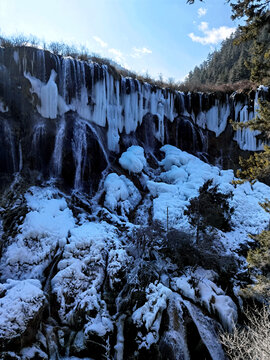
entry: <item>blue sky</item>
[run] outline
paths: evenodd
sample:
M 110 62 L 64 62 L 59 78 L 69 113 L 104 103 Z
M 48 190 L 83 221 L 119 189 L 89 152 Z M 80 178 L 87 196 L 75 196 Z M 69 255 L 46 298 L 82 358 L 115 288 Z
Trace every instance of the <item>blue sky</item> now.
M 198 1 L 193 5 L 187 5 L 185 0 L 42 0 L 0 0 L 0 29 L 3 34 L 8 35 L 16 33 L 32 34 L 48 42 L 55 41 L 85 45 L 90 51 L 112 59 L 124 66 L 140 73 L 147 72 L 155 78 L 162 72 L 164 78 L 173 77 L 176 81 L 182 80 L 187 73 L 206 59 L 208 53 L 219 47 L 220 42 L 231 33 L 238 24 L 230 19 L 231 12 L 230 7 L 224 0 L 206 0 L 202 2 Z

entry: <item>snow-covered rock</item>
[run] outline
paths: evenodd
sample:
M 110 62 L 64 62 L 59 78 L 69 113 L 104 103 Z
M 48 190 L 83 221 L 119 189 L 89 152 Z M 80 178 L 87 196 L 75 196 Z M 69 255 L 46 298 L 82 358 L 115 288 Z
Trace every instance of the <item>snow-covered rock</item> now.
M 213 184 L 218 186 L 218 190 L 223 193 L 233 192 L 233 197 L 230 201 L 230 206 L 234 208 L 234 212 L 232 215 L 232 231 L 221 234 L 222 240 L 228 250 L 238 247 L 240 243 L 246 242 L 249 238 L 248 234 L 262 231 L 268 224 L 270 217 L 260 205 L 266 198 L 270 198 L 270 188 L 265 184 L 257 182 L 252 186 L 248 183 L 235 186 L 231 183 L 235 178 L 232 170 L 221 170 L 217 167 L 205 163 L 196 157 L 173 146 L 169 145 L 165 145 L 160 149 L 165 153 L 165 157 L 160 163 L 165 171 L 160 173 L 159 180 L 153 179 L 148 180 L 147 186 L 153 198 L 153 219 L 158 221 L 166 227 L 167 221 L 167 210 L 169 227 L 192 233 L 192 229 L 184 212 L 191 198 L 198 196 L 199 188 L 208 180 L 213 179 Z
M 224 360 L 224 355 L 217 336 L 217 323 L 222 324 L 225 329 L 232 330 L 237 318 L 237 308 L 234 302 L 218 284 L 218 275 L 212 270 L 186 268 L 166 251 L 166 238 L 164 229 L 167 223 L 173 234 L 191 234 L 185 241 L 192 241 L 192 229 L 184 212 L 192 197 L 197 196 L 200 188 L 210 178 L 222 193 L 234 193 L 230 203 L 236 211 L 232 214 L 232 231 L 225 233 L 217 230 L 216 251 L 232 257 L 238 245 L 249 240 L 248 232 L 256 233 L 267 226 L 270 217 L 259 205 L 270 193 L 270 188 L 259 182 L 234 186 L 231 182 L 234 178 L 232 170 L 222 170 L 170 145 L 160 148 L 165 155 L 158 169 L 150 169 L 148 163 L 143 165 L 147 185 L 142 194 L 126 176 L 113 173 L 108 174 L 100 186 L 100 200 L 85 198 L 83 202 L 73 203 L 73 196 L 65 195 L 52 186 L 42 187 L 31 187 L 21 198 L 24 211 L 3 247 L 1 262 L 0 308 L 0 329 L 5 336 L 16 339 L 27 331 L 32 318 L 38 320 L 33 324 L 36 329 L 46 296 L 49 303 L 49 320 L 45 317 L 40 328 L 42 335 L 34 334 L 32 343 L 15 351 L 14 357 L 33 359 L 37 356 L 52 357 L 68 348 L 69 358 L 91 356 L 96 359 L 110 356 L 122 360 L 137 352 L 141 354 L 172 354 L 186 360 L 190 358 L 189 325 L 195 326 L 198 340 L 214 360 Z M 151 220 L 156 220 L 164 226 L 154 226 Z M 43 292 L 39 281 L 43 281 Z
M 19 231 L 12 243 L 6 248 L 2 256 L 0 268 L 3 279 L 11 278 L 16 279 L 23 279 L 32 278 L 43 279 L 43 272 L 52 259 L 57 246 L 63 247 L 66 242 L 69 230 L 73 228 L 75 223 L 71 210 L 67 206 L 66 199 L 60 197 L 56 189 L 50 188 L 31 187 L 25 195 L 27 206 L 29 210 L 23 222 L 19 227 Z
M 237 311 L 237 307 L 230 297 L 226 296 L 223 290 L 216 285 L 212 280 L 214 280 L 215 274 L 211 271 L 199 268 L 192 272 L 188 275 L 184 275 L 178 278 L 173 278 L 172 288 L 175 290 L 180 292 L 181 294 L 206 308 L 209 312 L 213 314 L 217 313 L 221 322 L 226 330 L 232 331 L 237 320 L 238 316 Z
M 8 279 L 6 283 L 0 284 L 0 349 L 5 350 L 9 348 L 14 349 L 35 338 L 35 331 L 38 329 L 44 307 L 45 299 L 45 295 L 41 289 L 41 285 L 39 281 L 34 279 L 29 279 L 20 281 Z
M 116 173 L 110 173 L 105 180 L 104 185 L 105 192 L 106 192 L 104 205 L 109 209 L 113 211 L 117 210 L 119 208 L 122 215 L 128 214 L 132 210 L 138 205 L 141 200 L 141 196 L 140 193 L 133 183 L 123 175 L 118 176 Z
M 65 245 L 61 259 L 58 264 L 58 271 L 52 280 L 52 292 L 54 293 L 59 304 L 59 315 L 63 323 L 71 324 L 78 321 L 82 313 L 81 309 L 85 309 L 85 300 L 87 296 L 91 300 L 93 304 L 97 304 L 100 296 L 97 292 L 101 287 L 105 278 L 106 262 L 107 255 L 111 246 L 115 246 L 117 233 L 115 228 L 104 222 L 98 223 L 94 223 L 86 222 L 76 227 L 70 231 L 69 243 Z
M 147 330 L 147 334 L 144 338 L 141 333 L 138 334 L 138 338 L 139 348 L 145 347 L 145 348 L 149 349 L 151 345 L 159 340 L 159 330 L 161 322 L 163 310 L 167 307 L 167 301 L 172 291 L 160 283 L 156 284 L 150 283 L 146 290 L 146 296 L 147 302 L 133 313 L 132 319 L 136 326 L 142 328 L 143 326 Z
M 126 152 L 123 153 L 119 159 L 119 162 L 122 167 L 122 168 L 127 170 L 131 173 L 140 173 L 146 165 L 146 160 L 144 154 L 144 150 L 142 147 L 133 145 L 134 146 L 129 147 Z

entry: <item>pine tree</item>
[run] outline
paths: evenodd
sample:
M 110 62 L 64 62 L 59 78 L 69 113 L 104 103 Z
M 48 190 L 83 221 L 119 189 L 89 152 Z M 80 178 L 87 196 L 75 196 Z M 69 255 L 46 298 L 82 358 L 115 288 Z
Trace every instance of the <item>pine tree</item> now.
M 219 229 L 226 232 L 231 230 L 231 226 L 230 222 L 232 213 L 233 213 L 234 209 L 229 206 L 228 200 L 232 197 L 232 193 L 224 194 L 218 191 L 218 185 L 213 186 L 213 178 L 207 181 L 200 187 L 198 196 L 190 200 L 190 203 L 184 213 L 184 214 L 188 216 L 190 224 L 196 228 L 196 242 L 198 243 L 200 238 L 200 234 L 205 232 L 208 226 Z
M 253 274 L 256 278 L 256 282 L 254 285 L 250 285 L 242 291 L 243 295 L 250 297 L 254 297 L 260 301 L 269 303 L 270 297 L 270 231 L 265 231 L 255 236 L 251 236 L 257 243 L 257 248 L 249 251 L 247 258 L 248 264 L 249 262 L 249 267 Z
M 240 169 L 237 172 L 237 177 L 242 180 L 233 181 L 235 184 L 239 184 L 245 182 L 243 181 L 248 181 L 252 184 L 258 180 L 270 185 L 270 146 L 265 146 L 263 152 L 252 155 L 247 159 L 239 158 Z
M 239 27 L 239 35 L 234 42 L 237 46 L 250 42 L 251 57 L 245 62 L 250 72 L 251 80 L 267 85 L 270 81 L 270 12 L 269 10 L 270 0 L 227 0 L 231 3 L 233 19 L 246 17 L 245 25 Z M 256 283 L 243 290 L 243 294 L 254 297 L 269 304 L 270 292 L 270 231 L 266 230 L 261 233 L 252 237 L 257 243 L 257 248 L 249 251 L 247 259 L 250 269 L 255 273 Z M 241 179 L 250 181 L 252 183 L 258 179 L 270 184 L 270 147 L 266 145 L 262 153 L 256 153 L 246 160 L 240 158 L 240 163 L 241 169 L 237 174 Z M 266 101 L 260 101 L 258 113 L 256 117 L 244 124 L 240 123 L 234 124 L 234 127 L 246 128 L 247 127 L 261 132 L 260 137 L 266 144 L 270 139 L 270 102 Z M 268 199 L 262 206 L 266 211 L 270 212 L 270 200 Z M 187 3 L 194 3 L 194 0 L 188 0 Z

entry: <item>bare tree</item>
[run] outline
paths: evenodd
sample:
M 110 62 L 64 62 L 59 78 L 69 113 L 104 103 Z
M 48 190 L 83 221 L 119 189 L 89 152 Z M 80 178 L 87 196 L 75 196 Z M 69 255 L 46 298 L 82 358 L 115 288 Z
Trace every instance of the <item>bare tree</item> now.
M 233 333 L 224 333 L 220 335 L 221 342 L 225 349 L 229 358 L 235 360 L 270 360 L 270 308 L 266 305 L 259 309 L 247 310 L 245 313 L 247 319 L 247 323 L 244 327 L 235 329 Z

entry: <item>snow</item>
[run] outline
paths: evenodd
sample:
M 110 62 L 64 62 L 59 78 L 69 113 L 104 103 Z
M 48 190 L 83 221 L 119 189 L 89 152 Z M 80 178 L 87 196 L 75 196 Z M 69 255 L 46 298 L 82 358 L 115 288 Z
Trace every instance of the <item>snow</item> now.
M 121 249 L 114 249 L 110 250 L 108 259 L 107 274 L 109 279 L 110 287 L 112 290 L 117 286 L 121 285 L 122 281 L 122 277 L 130 263 L 131 263 L 132 259 L 131 257 L 127 255 L 127 253 L 125 249 L 119 248 Z
M 205 307 L 209 313 L 218 314 L 221 322 L 226 330 L 231 331 L 237 321 L 237 307 L 230 297 L 226 296 L 221 288 L 218 288 L 216 284 L 212 281 L 215 276 L 214 271 L 205 270 L 201 268 L 198 268 L 194 271 L 187 275 L 184 275 L 178 278 L 173 278 L 172 288 L 188 298 Z
M 34 319 L 37 314 L 41 311 L 45 300 L 45 297 L 41 289 L 41 285 L 39 281 L 34 279 L 29 279 L 21 281 L 8 279 L 4 284 L 0 284 L 0 339 L 6 338 L 10 340 L 24 333 L 27 328 L 30 321 Z
M 165 287 L 162 283 L 156 284 L 150 283 L 146 290 L 146 296 L 147 302 L 133 313 L 132 318 L 137 327 L 142 327 L 144 326 L 148 333 L 145 337 L 141 339 L 141 344 L 140 342 L 139 348 L 145 347 L 149 349 L 152 344 L 157 342 L 159 338 L 159 331 L 161 320 L 163 310 L 167 307 L 167 301 L 172 292 L 169 288 Z
M 259 204 L 265 201 L 265 198 L 270 198 L 270 188 L 262 183 L 256 182 L 252 187 L 248 182 L 241 185 L 234 186 L 230 183 L 234 180 L 234 175 L 232 170 L 223 170 L 205 163 L 196 157 L 170 145 L 164 145 L 161 149 L 165 154 L 164 158 L 160 163 L 164 170 L 160 173 L 159 178 L 153 180 L 151 179 L 147 182 L 147 186 L 153 198 L 153 219 L 158 221 L 166 227 L 167 221 L 167 210 L 168 208 L 169 227 L 178 229 L 187 232 L 193 231 L 184 212 L 191 198 L 198 196 L 199 189 L 208 179 L 213 179 L 213 185 L 218 185 L 218 190 L 224 193 L 233 192 L 233 198 L 229 200 L 230 204 L 234 209 L 231 220 L 232 222 L 232 231 L 225 233 L 219 232 L 222 236 L 222 241 L 228 250 L 235 248 L 240 244 L 248 240 L 248 233 L 256 233 L 263 230 L 267 225 L 270 219 L 270 215 L 264 211 Z
M 129 173 L 140 173 L 146 165 L 146 160 L 144 156 L 144 150 L 142 147 L 133 145 L 133 146 L 129 147 L 126 152 L 122 153 L 121 158 L 120 156 L 119 162 L 123 169 L 125 169 L 129 171 Z
M 29 210 L 23 222 L 19 227 L 19 231 L 14 240 L 7 248 L 2 257 L 2 263 L 0 267 L 2 271 L 2 275 L 4 279 L 11 278 L 18 279 L 33 278 L 42 279 L 44 270 L 49 263 L 57 246 L 64 247 L 69 230 L 75 226 L 75 220 L 70 209 L 67 206 L 66 200 L 59 197 L 56 190 L 52 188 L 46 188 L 32 187 L 25 195 L 27 206 Z
M 106 193 L 105 198 L 104 206 L 113 211 L 119 208 L 122 215 L 128 214 L 132 210 L 138 205 L 141 200 L 141 196 L 139 191 L 131 181 L 123 175 L 118 176 L 116 173 L 110 173 L 106 178 L 104 184 L 104 188 Z
M 45 353 L 40 349 L 38 347 L 32 346 L 33 347 L 29 347 L 23 348 L 20 355 L 22 360 L 26 360 L 38 358 L 41 358 L 45 360 L 49 358 L 48 357 L 46 353 Z
M 99 309 L 104 307 L 105 305 L 98 292 L 102 285 L 105 277 L 106 257 L 110 247 L 118 247 L 117 231 L 113 226 L 103 222 L 97 223 L 85 221 L 84 223 L 70 230 L 69 243 L 66 244 L 62 254 L 62 258 L 58 264 L 58 272 L 52 280 L 52 290 L 60 303 L 59 316 L 64 323 L 73 323 L 78 316 L 82 314 L 80 309 L 93 308 Z M 97 320 L 91 319 L 91 331 L 93 331 L 95 324 Z M 73 307 L 70 306 L 70 298 L 72 298 Z
M 153 344 L 164 341 L 170 343 L 178 356 L 189 359 L 183 315 L 188 312 L 209 352 L 214 359 L 224 359 L 215 331 L 215 318 L 219 318 L 225 329 L 232 330 L 237 318 L 237 308 L 231 298 L 215 283 L 217 276 L 213 271 L 201 269 L 185 269 L 185 275 L 179 276 L 178 267 L 156 250 L 156 245 L 148 249 L 160 279 L 138 291 L 146 291 L 146 302 L 141 306 L 135 302 L 132 309 L 121 311 L 131 286 L 141 285 L 135 264 L 143 264 L 136 251 L 132 250 L 131 230 L 141 225 L 146 225 L 156 220 L 166 227 L 178 229 L 190 234 L 195 233 L 184 212 L 192 198 L 198 195 L 199 189 L 210 178 L 221 192 L 234 194 L 229 204 L 236 209 L 232 215 L 232 231 L 225 233 L 216 231 L 228 254 L 247 241 L 249 233 L 257 233 L 268 226 L 270 216 L 258 204 L 270 196 L 270 188 L 262 183 L 233 185 L 234 175 L 232 170 L 223 170 L 205 163 L 194 156 L 169 145 L 164 145 L 161 149 L 165 157 L 159 162 L 160 168 L 153 170 L 148 167 L 142 147 L 132 145 L 120 156 L 119 163 L 130 175 L 122 175 L 119 166 L 114 170 L 119 173 L 109 173 L 100 187 L 100 195 L 104 191 L 98 204 L 94 204 L 91 214 L 75 208 L 74 214 L 70 206 L 72 198 L 51 187 L 32 187 L 25 194 L 26 215 L 21 218 L 19 224 L 3 249 L 0 268 L 2 274 L 0 288 L 0 334 L 15 336 L 26 327 L 29 320 L 39 312 L 45 300 L 44 294 L 49 287 L 56 302 L 60 325 L 80 330 L 76 337 L 78 346 L 99 337 L 103 344 L 113 334 L 117 359 L 122 359 L 124 355 L 125 320 L 130 321 L 128 311 L 132 312 L 131 319 L 137 329 L 136 341 L 139 349 L 150 349 Z M 174 107 L 175 94 L 158 89 L 153 90 L 150 85 L 131 79 L 114 79 L 105 66 L 98 68 L 102 75 L 94 80 L 95 66 L 89 65 L 92 84 L 86 84 L 85 65 L 70 58 L 59 61 L 58 72 L 52 70 L 47 83 L 25 73 L 31 84 L 31 92 L 38 96 L 37 111 L 46 119 L 56 119 L 57 132 L 52 160 L 52 174 L 60 177 L 62 168 L 62 146 L 66 129 L 64 114 L 70 110 L 78 113 L 74 125 L 72 152 L 76 167 L 74 188 L 79 191 L 82 187 L 82 176 L 87 148 L 86 126 L 93 128 L 97 125 L 107 129 L 107 142 L 102 148 L 107 160 L 106 151 L 119 152 L 120 133 L 132 134 L 142 122 L 145 115 L 149 113 L 157 116 L 153 136 L 163 144 L 165 140 L 165 123 L 175 119 Z M 230 112 L 228 97 L 225 103 L 217 99 L 210 109 L 195 116 L 191 108 L 191 114 L 183 107 L 183 113 L 203 128 L 213 131 L 218 136 L 225 130 Z M 242 148 L 259 150 L 253 134 L 244 131 L 236 133 L 235 138 Z M 246 104 L 234 103 L 235 117 L 246 122 L 256 111 L 256 99 L 253 111 L 249 111 Z M 33 148 L 45 130 L 44 119 L 34 126 Z M 139 174 L 141 183 L 145 182 L 144 199 L 129 177 Z M 161 322 L 164 310 L 168 315 L 168 329 L 162 334 Z M 38 349 L 34 347 L 22 350 L 22 357 L 32 356 Z M 50 276 L 45 279 L 44 270 L 49 266 L 53 266 Z M 108 294 L 115 298 L 115 303 L 106 304 Z M 0 101 L 0 111 L 7 111 L 5 104 Z M 178 93 L 179 97 L 184 105 L 184 94 Z M 40 282 L 46 280 L 43 293 Z M 190 93 L 187 100 L 193 100 Z M 116 313 L 112 314 L 115 305 Z
M 265 91 L 265 92 L 269 91 L 269 87 L 268 86 L 260 85 L 258 88 L 259 91 Z

